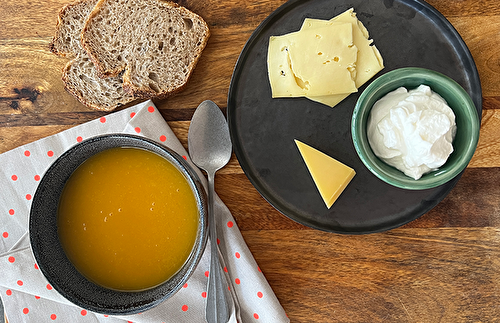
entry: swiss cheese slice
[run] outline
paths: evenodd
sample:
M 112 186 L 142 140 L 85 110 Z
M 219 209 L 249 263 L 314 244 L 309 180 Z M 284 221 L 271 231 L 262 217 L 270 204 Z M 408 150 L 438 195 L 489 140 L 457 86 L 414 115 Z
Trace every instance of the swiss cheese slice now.
M 269 40 L 268 55 L 267 61 L 269 78 L 271 86 L 273 98 L 282 97 L 297 97 L 309 95 L 327 95 L 357 91 L 355 80 L 355 65 L 358 49 L 353 45 L 352 34 L 352 25 L 348 23 L 342 23 L 325 26 L 304 31 L 291 33 L 280 36 L 271 36 Z
M 373 40 L 369 39 L 369 33 L 365 26 L 357 19 L 356 14 L 352 8 L 329 20 L 325 20 L 306 18 L 302 25 L 301 30 L 315 29 L 328 26 L 332 24 L 349 23 L 352 25 L 352 30 L 353 42 L 358 50 L 357 56 L 355 82 L 357 88 L 360 87 L 377 73 L 384 68 L 383 60 L 376 46 L 372 44 Z M 327 105 L 333 107 L 347 97 L 350 93 L 328 96 L 306 96 L 310 99 Z
M 301 80 L 305 83 L 306 91 L 306 95 L 312 96 L 356 92 L 357 88 L 354 79 L 355 67 L 358 51 L 356 47 L 353 43 L 352 26 L 349 22 L 344 24 L 332 24 L 327 26 L 304 30 L 297 33 L 289 47 L 289 53 L 292 69 L 297 78 Z
M 299 31 L 280 36 L 271 36 L 269 41 L 268 56 L 268 70 L 273 98 L 284 97 L 305 97 L 332 107 L 342 101 L 377 73 L 384 67 L 382 58 L 378 50 L 369 38 L 369 32 L 358 18 L 352 8 L 329 20 L 325 20 L 306 18 Z M 336 64 L 332 64 L 332 58 Z
M 358 88 L 370 79 L 384 67 L 382 58 L 376 46 L 372 44 L 373 40 L 369 38 L 369 34 L 362 22 L 357 19 L 356 14 L 352 8 L 329 20 L 325 20 L 306 18 L 303 23 L 301 30 L 315 29 L 325 27 L 331 24 L 348 23 L 352 24 L 352 32 L 353 42 L 357 49 L 358 49 L 356 65 L 356 76 L 355 83 Z
M 318 150 L 297 140 L 294 140 L 306 165 L 321 196 L 327 207 L 330 208 L 338 198 L 356 174 L 354 170 L 340 162 Z
M 267 61 L 269 78 L 271 86 L 273 98 L 280 97 L 302 96 L 306 93 L 301 80 L 298 80 L 294 74 L 291 67 L 291 63 L 288 50 L 291 40 L 295 35 L 297 33 L 291 33 L 281 36 L 271 36 L 269 40 L 268 55 L 268 59 Z

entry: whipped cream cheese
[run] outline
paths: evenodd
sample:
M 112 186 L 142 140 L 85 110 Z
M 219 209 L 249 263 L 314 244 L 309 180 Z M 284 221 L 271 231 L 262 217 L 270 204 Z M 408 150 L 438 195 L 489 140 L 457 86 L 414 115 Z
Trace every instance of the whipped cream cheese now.
M 444 164 L 453 150 L 452 142 L 455 136 L 456 130 L 455 115 L 444 99 L 425 85 L 421 85 L 417 88 L 409 91 L 405 88 L 401 87 L 389 93 L 375 103 L 370 113 L 367 128 L 367 136 L 371 147 L 376 156 L 388 164 L 400 170 L 408 176 L 418 180 L 423 174 L 437 169 Z

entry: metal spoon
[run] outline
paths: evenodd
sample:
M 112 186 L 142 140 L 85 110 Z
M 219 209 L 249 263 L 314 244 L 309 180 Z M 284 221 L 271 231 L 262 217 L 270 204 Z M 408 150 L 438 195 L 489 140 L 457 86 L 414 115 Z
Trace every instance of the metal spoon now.
M 216 223 L 214 211 L 214 180 L 216 171 L 226 165 L 231 157 L 232 147 L 229 133 L 229 129 L 225 118 L 219 107 L 212 101 L 206 100 L 201 103 L 196 110 L 192 118 L 188 133 L 188 146 L 190 155 L 193 162 L 200 168 L 206 171 L 208 178 L 208 217 L 211 257 L 208 285 L 206 312 L 206 318 L 208 323 L 226 323 L 229 318 L 229 303 L 227 297 L 227 290 L 228 286 L 221 266 L 217 246 L 217 242 Z

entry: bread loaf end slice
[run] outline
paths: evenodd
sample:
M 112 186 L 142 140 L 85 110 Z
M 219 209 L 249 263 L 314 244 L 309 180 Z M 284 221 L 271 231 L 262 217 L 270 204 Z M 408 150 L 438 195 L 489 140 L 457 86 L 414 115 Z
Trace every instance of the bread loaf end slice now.
M 62 72 L 62 79 L 65 89 L 79 100 L 83 104 L 92 109 L 104 111 L 111 111 L 134 100 L 134 96 L 124 91 L 123 86 L 123 80 L 121 75 L 114 77 L 105 79 L 101 79 L 98 75 L 94 65 L 81 45 L 81 32 L 88 16 L 97 3 L 97 0 L 78 0 L 63 7 L 60 11 L 56 28 L 56 32 L 50 44 L 50 50 L 57 55 L 72 57 L 71 61 L 67 63 Z

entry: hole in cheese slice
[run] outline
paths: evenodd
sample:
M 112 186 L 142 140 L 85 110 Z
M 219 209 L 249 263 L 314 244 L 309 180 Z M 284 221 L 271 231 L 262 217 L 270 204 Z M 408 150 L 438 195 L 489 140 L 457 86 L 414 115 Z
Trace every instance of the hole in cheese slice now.
M 329 209 L 338 198 L 356 174 L 354 170 L 340 162 L 318 150 L 307 145 L 297 140 L 294 140 L 297 146 L 303 159 L 324 202 Z

